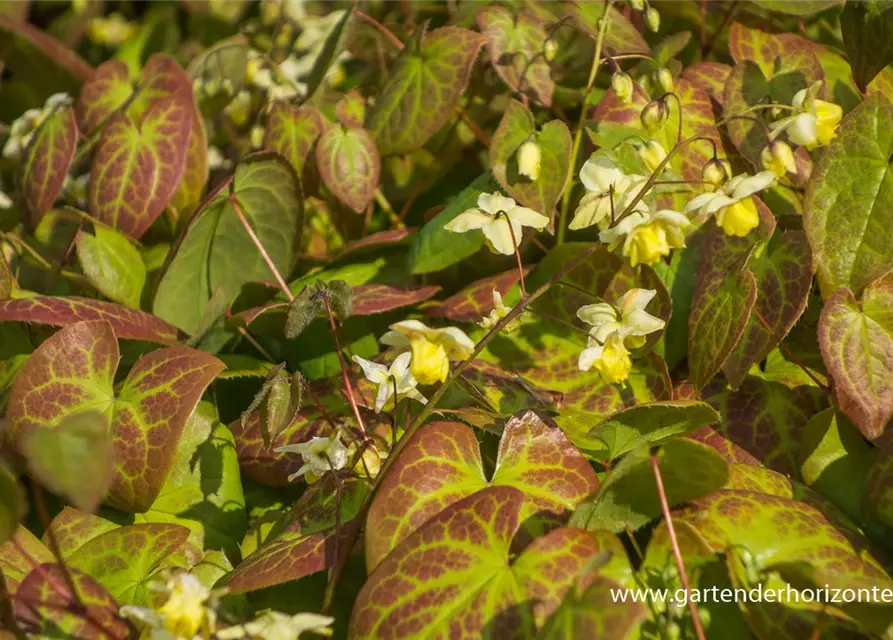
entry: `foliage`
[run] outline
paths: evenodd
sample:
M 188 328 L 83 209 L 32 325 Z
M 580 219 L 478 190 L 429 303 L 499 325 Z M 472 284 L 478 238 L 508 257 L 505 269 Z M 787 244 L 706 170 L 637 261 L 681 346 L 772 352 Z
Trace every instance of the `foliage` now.
M 0 7 L 0 637 L 69 638 L 543 638 L 740 639 L 893 637 L 893 172 L 893 3 L 883 0 L 660 2 L 648 0 L 340 2 L 281 0 L 106 2 L 21 0 Z

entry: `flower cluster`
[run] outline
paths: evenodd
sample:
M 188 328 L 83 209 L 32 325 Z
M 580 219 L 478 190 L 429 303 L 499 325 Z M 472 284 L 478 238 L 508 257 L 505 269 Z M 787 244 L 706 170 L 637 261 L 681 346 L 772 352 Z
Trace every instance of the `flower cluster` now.
M 591 326 L 587 346 L 579 356 L 578 367 L 584 372 L 594 367 L 607 383 L 620 383 L 628 378 L 632 365 L 629 355 L 629 348 L 637 348 L 644 345 L 646 336 L 662 329 L 665 325 L 664 321 L 648 313 L 645 308 L 656 295 L 656 290 L 631 289 L 617 300 L 615 304 L 599 303 L 581 307 L 577 312 L 578 318 Z
M 43 108 L 35 108 L 29 109 L 10 124 L 9 135 L 3 149 L 3 157 L 13 159 L 19 159 L 27 147 L 36 131 L 46 119 L 50 115 L 60 106 L 72 104 L 72 97 L 66 93 L 55 93 L 48 98 Z

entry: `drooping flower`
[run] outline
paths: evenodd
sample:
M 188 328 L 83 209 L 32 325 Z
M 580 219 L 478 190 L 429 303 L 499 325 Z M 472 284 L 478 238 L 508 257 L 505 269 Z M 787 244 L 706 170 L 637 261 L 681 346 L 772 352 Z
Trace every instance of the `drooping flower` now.
M 629 258 L 631 267 L 640 264 L 654 264 L 669 253 L 674 248 L 685 247 L 685 234 L 690 225 L 689 219 L 684 215 L 671 210 L 661 210 L 653 213 L 634 211 L 613 227 L 600 232 L 600 240 L 609 245 L 609 249 L 613 251 L 622 246 L 622 254 Z
M 796 144 L 805 146 L 811 150 L 819 146 L 827 145 L 836 135 L 836 129 L 843 115 L 842 107 L 834 103 L 821 100 L 816 97 L 821 87 L 821 80 L 811 86 L 796 93 L 792 101 L 792 106 L 798 113 L 770 125 L 775 137 L 785 130 L 790 140 Z
M 701 179 L 705 192 L 712 192 L 727 182 L 731 174 L 731 171 L 727 161 L 715 157 L 705 163 L 701 170 Z
M 358 356 L 353 356 L 353 361 L 360 365 L 367 380 L 378 385 L 375 403 L 375 410 L 378 414 L 393 396 L 396 386 L 397 400 L 402 396 L 414 399 L 424 403 L 428 402 L 416 388 L 418 383 L 410 371 L 410 361 L 413 356 L 408 351 L 397 356 L 389 367 L 362 358 Z
M 502 296 L 495 287 L 492 292 L 493 307 L 489 314 L 476 324 L 481 327 L 488 330 L 494 326 L 512 310 L 504 304 Z M 515 331 L 520 325 L 520 318 L 518 317 L 509 322 L 503 329 L 508 333 Z
M 339 434 L 334 433 L 329 437 L 315 437 L 303 443 L 286 445 L 275 449 L 276 453 L 296 453 L 302 456 L 304 464 L 298 471 L 290 475 L 288 480 L 292 481 L 306 474 L 309 482 L 314 482 L 328 472 L 342 469 L 348 464 L 348 450 L 340 440 Z
M 314 613 L 301 613 L 290 615 L 275 611 L 268 611 L 256 619 L 247 623 L 226 628 L 217 632 L 216 637 L 220 640 L 294 640 L 306 632 L 324 636 L 331 636 L 333 632 L 331 627 L 334 622 L 334 618 Z
M 640 114 L 640 121 L 643 127 L 649 135 L 653 135 L 663 128 L 669 117 L 669 107 L 664 99 L 654 100 L 645 105 Z
M 462 330 L 455 327 L 431 328 L 416 320 L 406 320 L 390 325 L 390 330 L 381 337 L 380 343 L 404 350 L 411 350 L 412 354 L 410 370 L 414 378 L 421 384 L 425 385 L 444 381 L 449 373 L 449 359 L 463 359 L 469 356 L 474 349 L 475 344 Z
M 120 616 L 141 622 L 152 630 L 151 637 L 163 637 L 184 638 L 190 640 L 196 637 L 209 638 L 214 630 L 216 623 L 216 612 L 212 605 L 213 593 L 195 576 L 186 572 L 177 574 L 158 590 L 167 594 L 166 600 L 156 609 L 134 606 L 125 606 L 120 609 Z
M 781 140 L 775 140 L 766 145 L 761 152 L 761 162 L 764 169 L 768 171 L 772 171 L 777 177 L 783 177 L 788 173 L 797 173 L 796 164 L 792 149 L 787 143 Z
M 617 71 L 612 75 L 611 84 L 614 91 L 619 100 L 624 104 L 630 104 L 634 89 L 632 80 L 628 74 L 622 71 Z
M 672 92 L 674 88 L 674 79 L 672 71 L 665 67 L 663 67 L 657 70 L 657 81 L 659 86 L 664 93 Z
M 575 230 L 586 228 L 611 217 L 612 211 L 616 215 L 620 215 L 637 195 L 640 189 L 648 179 L 644 176 L 633 174 L 626 174 L 606 156 L 591 157 L 580 170 L 580 179 L 587 192 L 580 201 L 569 228 Z
M 698 211 L 699 214 L 705 216 L 716 213 L 717 224 L 730 236 L 744 237 L 760 223 L 759 214 L 751 196 L 769 187 L 776 179 L 776 174 L 771 171 L 764 171 L 752 176 L 742 174 L 733 178 L 714 192 L 702 194 L 692 199 L 686 207 L 685 212 Z
M 480 229 L 483 233 L 490 247 L 494 252 L 509 255 L 513 254 L 521 238 L 522 228 L 526 226 L 541 230 L 548 224 L 549 218 L 531 209 L 518 206 L 514 199 L 503 196 L 498 193 L 489 194 L 483 193 L 477 199 L 478 208 L 469 209 L 459 215 L 444 226 L 446 230 L 457 233 Z
M 627 347 L 636 348 L 643 345 L 646 336 L 665 327 L 665 321 L 648 313 L 645 308 L 656 295 L 657 291 L 637 288 L 628 291 L 616 300 L 616 304 L 598 303 L 584 306 L 578 309 L 577 314 L 578 318 L 591 326 L 590 336 L 603 345 L 612 333 L 617 333 Z
M 667 155 L 667 153 L 663 146 L 658 141 L 650 140 L 638 148 L 638 154 L 650 172 L 656 171 Z
M 587 348 L 582 351 L 579 357 L 578 366 L 581 371 L 587 371 L 594 367 L 605 381 L 610 384 L 623 382 L 628 378 L 632 365 L 628 351 L 618 333 L 614 332 L 609 335 L 604 344 L 590 337 L 588 343 Z

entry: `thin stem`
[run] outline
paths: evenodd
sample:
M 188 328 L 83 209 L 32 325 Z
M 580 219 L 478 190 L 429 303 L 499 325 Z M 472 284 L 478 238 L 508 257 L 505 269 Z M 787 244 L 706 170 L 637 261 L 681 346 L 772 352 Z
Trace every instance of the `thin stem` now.
M 275 360 L 269 352 L 252 336 L 250 334 L 245 327 L 238 327 L 239 333 L 266 359 L 270 362 L 275 363 Z
M 470 118 L 465 110 L 462 110 L 459 115 L 460 118 L 464 124 L 466 124 L 478 140 L 484 147 L 489 149 L 492 141 L 490 137 Z
M 259 238 L 254 231 L 244 214 L 238 201 L 234 195 L 230 195 L 229 200 L 241 223 L 261 255 L 275 279 L 278 285 L 290 302 L 294 300 L 294 296 L 269 255 Z
M 400 217 L 395 212 L 393 208 L 383 193 L 380 188 L 375 190 L 374 196 L 375 200 L 387 215 L 392 226 L 396 228 L 404 228 L 405 226 Z
M 516 257 L 519 275 L 519 283 L 522 299 L 527 297 L 523 265 L 520 253 L 520 249 L 511 221 L 506 213 L 500 210 L 499 216 L 503 217 L 507 224 L 513 244 L 514 249 L 514 253 Z
M 613 4 L 613 0 L 605 3 L 596 40 L 596 44 L 593 61 L 583 98 L 580 116 L 575 134 L 570 160 L 571 170 L 575 172 L 578 157 L 582 141 L 582 135 L 584 127 L 586 110 L 588 108 L 591 91 L 594 85 L 598 70 L 601 65 L 601 55 L 604 39 L 609 23 L 609 10 Z M 571 185 L 567 185 L 563 195 L 558 225 L 556 241 L 558 245 L 563 244 L 565 236 L 567 217 L 570 203 Z
M 364 425 L 348 374 L 347 365 L 345 361 L 337 329 L 328 294 L 325 290 L 320 292 L 324 303 L 331 331 L 335 344 L 336 350 L 339 360 L 345 390 L 355 418 L 364 441 L 369 439 L 365 429 Z
M 673 524 L 668 502 L 665 492 L 657 455 L 653 454 L 650 457 L 662 511 L 667 528 L 678 572 L 686 593 L 688 606 L 698 640 L 705 640 L 705 634 L 698 613 L 696 604 L 689 596 L 691 589 Z
M 405 47 L 404 43 L 390 30 L 382 24 L 370 16 L 354 8 L 353 15 L 359 19 L 371 25 L 383 35 L 399 50 L 403 50 Z
M 310 383 L 308 381 L 304 386 L 317 409 L 336 434 L 338 430 L 338 427 L 313 389 Z
M 755 306 L 753 312 L 759 321 L 775 340 L 778 341 L 778 345 L 788 358 L 792 362 L 797 366 L 825 393 L 830 395 L 830 389 L 817 378 L 790 350 L 780 337 L 776 333 L 773 328 Z

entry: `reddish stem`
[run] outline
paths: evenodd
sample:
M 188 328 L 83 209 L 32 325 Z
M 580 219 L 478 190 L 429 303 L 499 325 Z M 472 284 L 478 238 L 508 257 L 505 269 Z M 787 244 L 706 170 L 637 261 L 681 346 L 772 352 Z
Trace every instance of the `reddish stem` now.
M 320 291 L 325 306 L 330 327 L 335 343 L 336 350 L 339 360 L 345 390 L 355 418 L 364 441 L 368 439 L 364 425 L 348 374 L 347 365 L 344 358 L 338 332 L 327 291 Z
M 372 26 L 388 39 L 397 49 L 401 50 L 405 48 L 405 46 L 399 38 L 385 26 L 370 16 L 360 11 L 355 9 L 353 15 Z
M 489 149 L 491 142 L 490 137 L 468 116 L 466 111 L 462 110 L 459 115 L 461 119 L 469 128 L 481 144 L 485 147 Z
M 677 568 L 686 593 L 686 599 L 698 640 L 705 640 L 705 634 L 698 613 L 696 605 L 689 596 L 691 591 L 689 582 L 673 524 L 669 506 L 664 487 L 658 459 L 656 455 L 651 455 L 651 462 L 662 511 L 666 524 Z
M 244 214 L 239 203 L 234 195 L 230 195 L 229 200 L 241 223 L 258 250 L 274 277 L 278 285 L 290 302 L 294 300 L 294 297 L 285 281 L 278 270 L 259 238 L 254 231 Z
M 525 284 L 524 271 L 520 253 L 520 249 L 518 241 L 516 237 L 510 220 L 508 216 L 505 212 L 500 212 L 500 214 L 506 221 L 512 240 L 520 278 L 519 282 L 522 300 L 527 297 L 527 293 Z
M 308 381 L 305 386 L 315 406 L 325 420 L 332 428 L 334 433 L 337 433 L 338 429 L 333 419 L 327 411 L 317 395 L 312 388 Z

